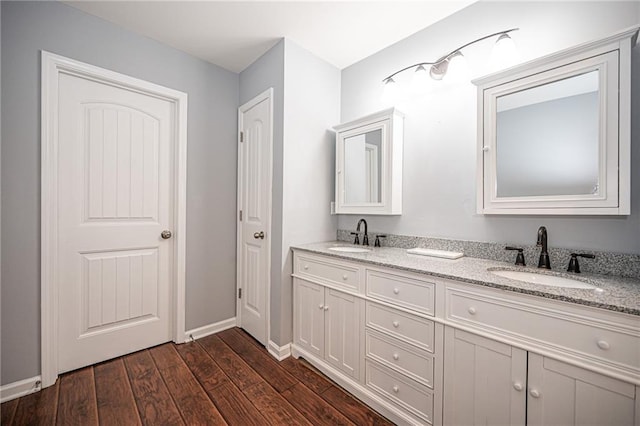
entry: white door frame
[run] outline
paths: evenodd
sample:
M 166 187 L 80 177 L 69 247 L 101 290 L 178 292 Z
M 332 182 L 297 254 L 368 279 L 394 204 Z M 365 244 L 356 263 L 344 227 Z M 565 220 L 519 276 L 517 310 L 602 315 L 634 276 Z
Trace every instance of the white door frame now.
M 268 210 L 266 222 L 267 226 L 265 233 L 268 237 L 267 254 L 267 269 L 266 273 L 267 277 L 265 298 L 266 338 L 266 347 L 269 348 L 270 342 L 270 308 L 271 266 L 272 236 L 271 232 L 272 228 L 272 191 L 273 169 L 273 135 L 274 131 L 273 126 L 273 88 L 269 88 L 249 101 L 239 107 L 238 112 L 238 143 L 237 208 L 237 246 L 236 263 L 237 267 L 236 276 L 236 320 L 238 326 L 242 328 L 242 317 L 241 300 L 238 296 L 239 292 L 242 287 L 240 278 L 242 273 L 242 228 L 243 224 L 239 213 L 242 207 L 242 177 L 244 171 L 242 153 L 242 148 L 240 144 L 240 133 L 243 127 L 243 114 L 261 102 L 267 100 L 270 106 L 269 112 L 270 133 L 267 138 L 269 146 L 268 164 L 268 197 L 267 204 Z
M 181 343 L 185 341 L 185 280 L 186 214 L 187 120 L 187 94 L 142 80 L 73 60 L 65 57 L 42 51 L 41 86 L 41 281 L 41 372 L 42 388 L 54 384 L 58 376 L 58 299 L 59 283 L 56 276 L 58 232 L 57 226 L 58 216 L 57 180 L 58 166 L 58 100 L 59 90 L 58 83 L 60 74 L 70 74 L 116 87 L 145 94 L 171 102 L 174 106 L 173 122 L 176 142 L 174 157 L 174 234 L 175 238 L 173 258 L 175 275 L 171 281 L 170 306 L 170 323 L 174 342 Z

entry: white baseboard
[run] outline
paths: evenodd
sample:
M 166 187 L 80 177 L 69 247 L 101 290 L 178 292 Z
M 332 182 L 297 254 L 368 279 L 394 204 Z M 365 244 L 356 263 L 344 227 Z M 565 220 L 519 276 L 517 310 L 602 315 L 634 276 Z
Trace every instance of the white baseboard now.
M 186 331 L 185 334 L 187 341 L 192 340 L 196 340 L 203 337 L 223 331 L 227 329 L 232 328 L 236 326 L 236 316 L 222 321 Z
M 279 361 L 281 361 L 291 356 L 291 345 L 290 343 L 283 346 L 279 346 L 271 340 L 268 343 L 268 352 Z
M 4 403 L 4 402 L 18 398 L 41 390 L 41 376 L 36 376 L 34 377 L 0 386 L 0 402 Z

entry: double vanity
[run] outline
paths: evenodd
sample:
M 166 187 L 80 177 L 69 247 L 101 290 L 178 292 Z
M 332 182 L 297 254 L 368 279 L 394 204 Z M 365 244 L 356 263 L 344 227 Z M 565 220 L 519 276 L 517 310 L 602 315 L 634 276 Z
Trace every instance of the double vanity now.
M 447 259 L 409 254 L 404 248 L 352 246 L 342 242 L 327 242 L 294 247 L 294 327 L 293 356 L 304 358 L 346 389 L 398 424 L 601 424 L 637 425 L 640 420 L 640 285 L 639 280 L 590 275 L 586 278 L 476 258 Z

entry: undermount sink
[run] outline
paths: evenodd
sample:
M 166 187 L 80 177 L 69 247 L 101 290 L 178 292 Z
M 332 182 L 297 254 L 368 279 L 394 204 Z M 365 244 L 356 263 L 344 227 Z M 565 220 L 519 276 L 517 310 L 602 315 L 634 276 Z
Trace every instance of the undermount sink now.
M 364 253 L 372 251 L 369 249 L 357 247 L 343 246 L 338 246 L 336 247 L 330 247 L 329 250 L 340 252 L 353 253 Z
M 578 280 L 526 271 L 500 270 L 489 270 L 492 274 L 507 278 L 525 282 L 549 286 L 566 288 L 587 289 L 598 289 L 598 287 Z

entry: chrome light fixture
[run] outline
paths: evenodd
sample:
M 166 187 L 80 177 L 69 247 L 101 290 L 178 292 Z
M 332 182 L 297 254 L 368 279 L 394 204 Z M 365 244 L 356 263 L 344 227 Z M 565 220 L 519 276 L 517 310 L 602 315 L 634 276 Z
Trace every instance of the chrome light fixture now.
M 513 46 L 513 41 L 508 33 L 519 30 L 517 28 L 510 29 L 484 36 L 463 45 L 453 50 L 449 53 L 432 62 L 422 62 L 400 69 L 382 80 L 385 85 L 385 89 L 395 85 L 396 81 L 392 78 L 405 71 L 416 68 L 416 73 L 426 70 L 425 66 L 429 66 L 429 74 L 433 80 L 442 80 L 446 75 L 452 62 L 463 58 L 462 50 L 471 45 L 476 43 L 493 37 L 498 36 L 496 44 L 502 46 L 509 43 Z

